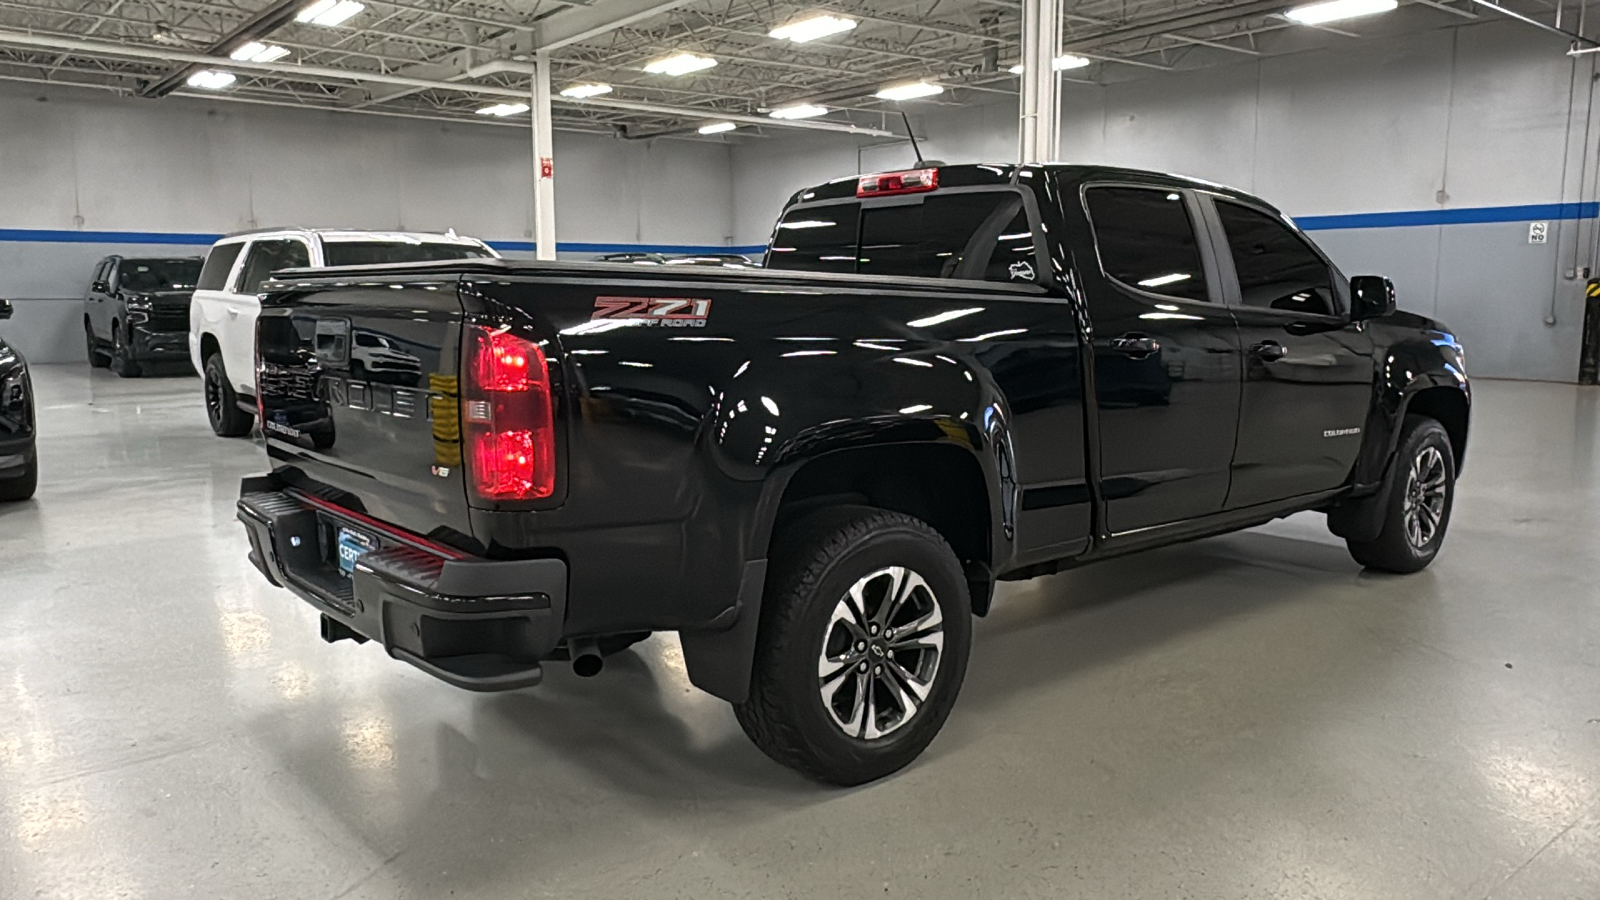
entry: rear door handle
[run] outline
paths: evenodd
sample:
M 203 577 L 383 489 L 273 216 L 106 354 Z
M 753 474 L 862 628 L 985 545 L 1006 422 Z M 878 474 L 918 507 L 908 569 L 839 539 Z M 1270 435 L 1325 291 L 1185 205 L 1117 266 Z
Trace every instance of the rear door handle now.
M 1136 359 L 1148 356 L 1160 350 L 1160 343 L 1155 339 L 1149 336 L 1137 333 L 1131 333 L 1110 339 L 1109 348 L 1114 351 Z
M 1269 340 L 1260 342 L 1251 347 L 1252 354 L 1263 361 L 1269 362 L 1283 359 L 1288 353 L 1288 349 L 1278 342 Z

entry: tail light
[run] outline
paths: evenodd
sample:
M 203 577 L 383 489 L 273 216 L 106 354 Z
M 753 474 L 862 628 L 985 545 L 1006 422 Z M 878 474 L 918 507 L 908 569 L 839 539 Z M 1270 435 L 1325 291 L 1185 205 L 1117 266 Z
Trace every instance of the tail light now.
M 480 498 L 492 500 L 523 500 L 550 497 L 555 491 L 555 440 L 550 380 L 546 358 L 536 343 L 501 329 L 472 325 L 467 328 L 465 363 L 467 377 L 462 396 L 463 436 L 473 489 Z
M 856 195 L 861 198 L 933 191 L 938 188 L 938 168 L 927 168 L 918 170 L 860 176 Z

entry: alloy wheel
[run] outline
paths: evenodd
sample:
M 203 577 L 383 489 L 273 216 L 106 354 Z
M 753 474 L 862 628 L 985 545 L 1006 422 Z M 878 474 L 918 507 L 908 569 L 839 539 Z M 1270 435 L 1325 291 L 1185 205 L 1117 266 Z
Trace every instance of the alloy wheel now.
M 213 424 L 221 422 L 223 417 L 225 400 L 221 386 L 215 377 L 211 367 L 207 367 L 205 371 L 204 386 L 206 407 L 209 416 Z
M 1426 548 L 1436 535 L 1443 520 L 1447 490 L 1445 461 L 1439 448 L 1427 445 L 1415 457 L 1410 469 L 1402 505 L 1403 520 L 1408 541 L 1417 551 Z
M 889 735 L 908 723 L 928 698 L 937 677 L 944 644 L 944 623 L 937 598 L 923 576 L 906 567 L 892 566 L 869 573 L 857 581 L 835 607 L 825 629 L 817 670 L 821 700 L 834 724 L 850 737 L 870 741 Z

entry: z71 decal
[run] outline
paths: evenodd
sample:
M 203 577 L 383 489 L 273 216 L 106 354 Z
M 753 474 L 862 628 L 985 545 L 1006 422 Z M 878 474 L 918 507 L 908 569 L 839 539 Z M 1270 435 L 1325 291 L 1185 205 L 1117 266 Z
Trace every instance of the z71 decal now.
M 708 319 L 711 302 L 710 298 L 662 298 L 601 296 L 596 298 L 591 320 L 615 319 L 634 320 L 647 325 L 665 327 L 705 327 Z

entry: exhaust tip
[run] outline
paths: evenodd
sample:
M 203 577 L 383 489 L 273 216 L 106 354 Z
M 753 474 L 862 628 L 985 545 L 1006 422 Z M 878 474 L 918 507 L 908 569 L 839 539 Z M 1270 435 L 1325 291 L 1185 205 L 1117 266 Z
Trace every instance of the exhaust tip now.
M 598 649 L 597 642 L 592 638 L 580 638 L 568 641 L 568 647 L 574 673 L 580 677 L 586 678 L 595 676 L 603 669 L 604 661 Z

